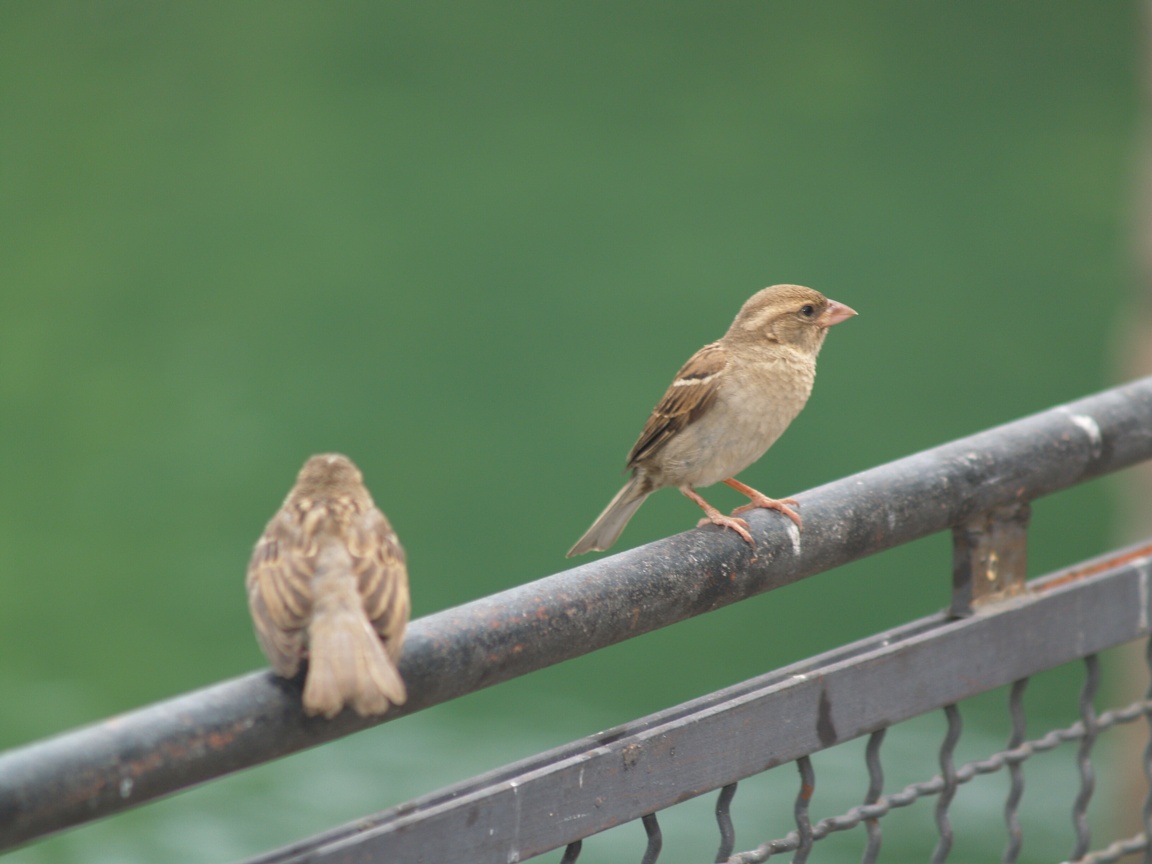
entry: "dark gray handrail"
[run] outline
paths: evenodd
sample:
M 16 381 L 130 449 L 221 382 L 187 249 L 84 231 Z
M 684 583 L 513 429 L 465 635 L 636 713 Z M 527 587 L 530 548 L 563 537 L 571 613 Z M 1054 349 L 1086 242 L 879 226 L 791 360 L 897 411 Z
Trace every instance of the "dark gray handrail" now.
M 798 496 L 806 520 L 803 534 L 775 513 L 753 512 L 749 521 L 757 543 L 754 550 L 732 533 L 710 528 L 692 530 L 412 622 L 400 668 L 411 693 L 408 704 L 374 721 L 343 715 L 332 721 L 305 717 L 300 709 L 298 681 L 283 681 L 266 672 L 252 673 L 0 755 L 0 849 L 110 814 L 212 778 L 298 751 L 779 587 L 820 572 L 955 526 L 991 509 L 1031 500 L 1152 457 L 1152 378 L 1145 378 L 822 486 Z

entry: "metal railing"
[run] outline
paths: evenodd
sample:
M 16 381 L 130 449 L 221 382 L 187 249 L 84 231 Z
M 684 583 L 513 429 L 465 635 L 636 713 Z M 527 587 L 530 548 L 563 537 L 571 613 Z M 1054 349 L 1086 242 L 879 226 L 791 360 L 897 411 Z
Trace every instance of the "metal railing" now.
M 626 821 L 641 819 L 650 836 L 646 861 L 659 854 L 658 811 L 690 797 L 722 789 L 717 808 L 721 861 L 732 855 L 729 809 L 737 780 L 798 759 L 802 780 L 794 833 L 731 859 L 755 862 L 789 849 L 802 861 L 813 843 L 834 830 L 863 822 L 877 844 L 882 813 L 926 795 L 938 795 L 939 861 L 949 853 L 948 803 L 958 784 L 995 767 L 1014 765 L 1049 741 L 1010 741 L 1007 750 L 979 763 L 953 768 L 950 751 L 960 730 L 956 701 L 1149 634 L 1150 547 L 1142 547 L 1024 585 L 1028 501 L 1152 457 L 1152 379 L 1148 377 L 802 493 L 806 530 L 753 511 L 749 520 L 758 544 L 754 550 L 730 532 L 694 530 L 420 619 L 411 624 L 400 668 L 411 693 L 407 705 L 373 721 L 344 715 L 330 721 L 303 716 L 298 683 L 257 672 L 0 755 L 0 849 L 4 849 L 557 663 L 942 530 L 952 529 L 954 600 L 950 610 L 512 766 L 266 856 L 261 861 L 453 860 L 510 862 L 566 846 L 564 861 L 576 862 L 581 839 Z M 884 730 L 899 720 L 942 708 L 950 719 L 938 778 L 894 795 L 883 795 L 878 759 Z M 872 788 L 859 808 L 841 818 L 810 824 L 806 804 L 813 782 L 809 754 L 869 734 Z M 1145 702 L 1095 717 L 1089 692 L 1080 725 L 1060 734 L 1080 738 L 1084 761 L 1104 727 L 1147 714 Z M 922 670 L 916 687 L 907 686 L 910 670 Z M 1082 777 L 1086 808 L 1092 783 Z
M 257 859 L 251 863 L 452 860 L 506 864 L 568 845 L 565 861 L 576 862 L 581 839 L 634 819 L 642 819 L 650 841 L 643 862 L 655 862 L 661 842 L 657 813 L 689 797 L 720 789 L 716 811 L 719 830 L 717 860 L 748 864 L 791 850 L 803 862 L 814 843 L 834 832 L 868 823 L 867 861 L 875 861 L 881 838 L 879 820 L 893 810 L 936 795 L 939 838 L 932 861 L 944 861 L 952 844 L 948 807 L 958 787 L 978 776 L 1008 767 L 1015 773 L 1005 806 L 1010 827 L 1016 816 L 1022 784 L 1017 768 L 1028 758 L 1066 741 L 1081 741 L 1078 757 L 1081 784 L 1073 814 L 1077 840 L 1073 859 L 1087 854 L 1089 836 L 1085 815 L 1092 794 L 1091 749 L 1098 735 L 1117 724 L 1144 717 L 1152 708 L 1148 699 L 1096 716 L 1091 704 L 1099 682 L 1098 652 L 1148 634 L 1152 543 L 1030 583 L 1027 596 L 988 605 L 977 614 L 959 619 L 943 612 L 504 768 Z M 734 831 L 729 812 L 740 779 L 795 761 L 800 773 L 793 833 L 733 856 Z M 947 723 L 938 776 L 885 796 L 879 758 L 886 730 L 896 723 L 942 707 Z M 864 735 L 870 736 L 865 760 L 870 782 L 864 801 L 849 813 L 812 824 L 807 808 L 817 782 L 809 755 Z M 1023 693 L 1030 675 L 1084 656 L 1086 669 L 1078 724 L 1024 741 Z M 1009 684 L 1013 731 L 1006 750 L 958 767 L 952 763 L 961 731 L 960 699 Z M 1020 829 L 1010 830 L 1016 841 L 1003 860 L 1017 861 Z

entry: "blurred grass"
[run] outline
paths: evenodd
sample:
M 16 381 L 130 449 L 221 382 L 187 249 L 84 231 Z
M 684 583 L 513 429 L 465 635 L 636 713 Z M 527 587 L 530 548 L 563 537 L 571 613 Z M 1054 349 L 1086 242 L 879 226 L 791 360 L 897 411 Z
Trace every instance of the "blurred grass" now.
M 747 295 L 773 281 L 809 283 L 862 313 L 828 340 L 810 407 L 745 480 L 785 495 L 1107 386 L 1110 332 L 1126 307 L 1139 67 L 1137 4 L 765 4 L 271 3 L 151 4 L 110 1 L 5 5 L 0 38 L 0 584 L 0 747 L 14 745 L 262 666 L 247 617 L 241 582 L 249 549 L 309 453 L 337 449 L 354 457 L 409 550 L 417 616 L 565 568 L 563 554 L 617 488 L 626 451 L 676 368 L 695 348 L 721 334 Z M 445 707 L 442 722 L 467 727 L 478 715 L 505 718 L 510 741 L 524 733 L 509 717 L 528 704 L 574 699 L 588 713 L 542 710 L 552 743 L 589 733 L 587 716 L 616 723 L 939 608 L 947 602 L 948 538 L 936 537 Z M 1030 559 L 1036 574 L 1107 548 L 1112 519 L 1106 480 L 1037 504 Z M 694 506 L 669 491 L 646 503 L 621 540 L 623 549 L 694 525 Z M 48 843 L 34 860 L 72 859 Z M 719 506 L 737 502 L 725 489 L 711 491 Z M 396 802 L 367 798 L 356 813 Z

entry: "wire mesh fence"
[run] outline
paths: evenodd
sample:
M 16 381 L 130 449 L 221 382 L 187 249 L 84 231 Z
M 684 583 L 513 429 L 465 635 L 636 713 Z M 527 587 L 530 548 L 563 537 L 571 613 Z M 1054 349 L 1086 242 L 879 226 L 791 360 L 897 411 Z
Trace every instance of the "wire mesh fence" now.
M 783 837 L 763 842 L 754 849 L 733 855 L 733 829 L 729 810 L 737 785 L 725 786 L 718 798 L 716 811 L 721 843 L 715 861 L 731 864 L 759 864 L 780 853 L 795 851 L 794 862 L 805 862 L 814 845 L 834 832 L 847 831 L 864 824 L 866 839 L 861 860 L 867 864 L 878 860 L 882 838 L 881 819 L 897 808 L 906 807 L 933 796 L 938 796 L 934 816 L 939 838 L 931 858 L 934 863 L 947 861 L 955 837 L 948 813 L 958 787 L 979 777 L 1007 769 L 1011 779 L 1004 805 L 1004 818 L 1008 838 L 1001 860 L 1007 864 L 1019 862 L 1024 838 L 1019 811 L 1024 792 L 1024 763 L 1031 758 L 1068 742 L 1079 742 L 1076 759 L 1080 783 L 1070 815 L 1076 841 L 1068 860 L 1104 864 L 1148 849 L 1149 821 L 1152 816 L 1152 798 L 1146 798 L 1141 811 L 1145 828 L 1140 834 L 1113 842 L 1097 852 L 1089 852 L 1092 840 L 1087 811 L 1097 784 L 1091 755 L 1098 736 L 1119 724 L 1152 719 L 1152 690 L 1142 699 L 1096 716 L 1093 703 L 1100 677 L 1097 655 L 1085 657 L 1086 675 L 1079 701 L 1082 720 L 1066 728 L 1054 729 L 1037 739 L 1025 740 L 1026 722 L 1022 696 L 1029 679 L 1021 679 L 1012 685 L 1008 705 L 1013 731 L 1005 749 L 978 760 L 955 766 L 954 753 L 962 733 L 961 709 L 956 705 L 944 706 L 948 729 L 939 750 L 939 774 L 891 794 L 882 794 L 884 779 L 880 752 L 887 729 L 878 730 L 869 736 L 866 763 L 869 785 L 863 803 L 840 816 L 827 817 L 812 826 L 808 805 L 816 786 L 816 777 L 809 756 L 797 760 L 801 780 L 795 807 L 796 829 Z M 1143 763 L 1144 776 L 1152 781 L 1150 753 L 1146 746 Z M 1152 641 L 1145 654 L 1152 663 Z

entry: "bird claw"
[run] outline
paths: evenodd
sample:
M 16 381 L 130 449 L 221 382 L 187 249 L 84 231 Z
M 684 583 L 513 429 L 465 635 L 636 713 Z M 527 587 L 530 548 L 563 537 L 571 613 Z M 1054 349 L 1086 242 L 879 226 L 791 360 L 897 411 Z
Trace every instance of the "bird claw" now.
M 796 524 L 797 528 L 802 528 L 802 521 L 800 516 L 788 506 L 799 507 L 799 502 L 792 498 L 772 499 L 761 494 L 757 497 L 753 497 L 750 503 L 741 506 L 732 511 L 733 516 L 756 509 L 769 509 L 776 510 L 789 518 Z
M 748 529 L 749 525 L 745 520 L 731 516 L 725 516 L 719 513 L 711 514 L 698 521 L 698 527 L 702 527 L 706 525 L 713 524 L 723 528 L 729 528 L 733 530 L 743 538 L 750 545 L 755 546 L 755 542 L 752 537 Z

